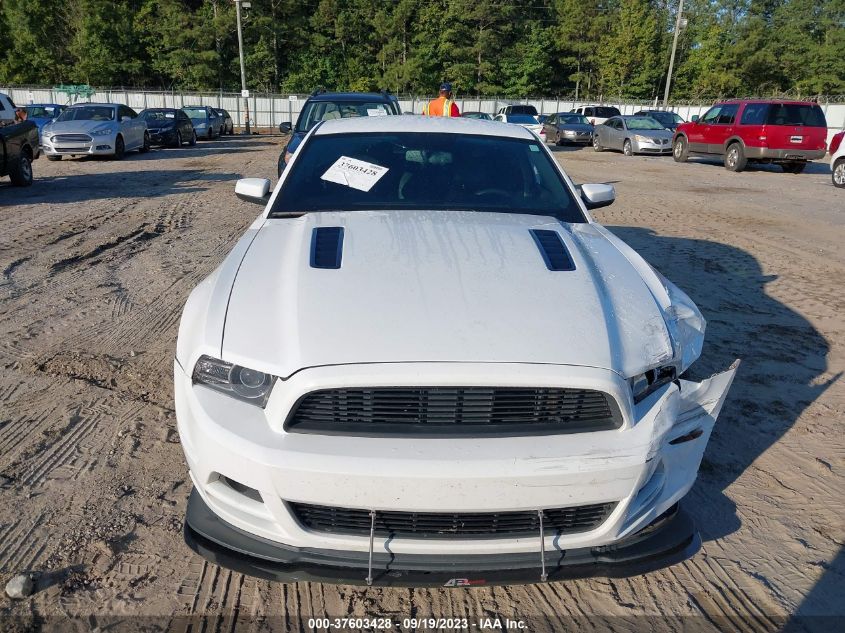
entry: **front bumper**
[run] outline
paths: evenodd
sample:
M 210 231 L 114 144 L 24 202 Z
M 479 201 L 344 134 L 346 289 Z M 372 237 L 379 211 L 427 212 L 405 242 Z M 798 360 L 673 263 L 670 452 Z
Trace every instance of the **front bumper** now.
M 592 133 L 570 133 L 564 132 L 560 134 L 561 141 L 572 143 L 577 143 L 592 144 Z
M 49 156 L 66 155 L 114 155 L 117 135 L 111 136 L 93 136 L 87 141 L 58 141 L 54 142 L 45 137 L 42 138 L 42 147 L 44 154 Z
M 214 563 L 243 574 L 281 582 L 305 581 L 362 585 L 371 573 L 372 585 L 417 587 L 426 586 L 463 587 L 542 582 L 540 553 L 472 555 L 422 555 L 373 552 L 371 571 L 368 553 L 292 547 L 266 540 L 238 529 L 219 518 L 194 489 L 189 499 L 184 530 L 185 541 L 191 549 Z M 552 581 L 595 576 L 622 577 L 642 574 L 683 561 L 696 553 L 702 543 L 691 518 L 676 505 L 645 529 L 610 547 L 586 547 L 567 550 L 555 549 L 545 552 L 545 580 Z
M 747 158 L 757 160 L 788 161 L 792 161 L 797 160 L 802 161 L 823 159 L 826 155 L 826 150 L 788 149 L 776 149 L 764 147 L 758 147 L 746 146 L 744 150 Z
M 623 403 L 628 383 L 609 371 L 583 367 L 451 363 L 447 369 L 435 362 L 307 368 L 278 383 L 264 410 L 192 384 L 190 375 L 174 362 L 176 418 L 195 491 L 214 515 L 239 531 L 283 549 L 324 550 L 365 555 L 371 546 L 366 535 L 313 531 L 303 526 L 292 512 L 290 502 L 380 511 L 421 512 L 495 512 L 524 511 L 613 502 L 616 507 L 603 523 L 586 531 L 546 536 L 543 545 L 546 552 L 572 552 L 604 546 L 613 547 L 640 532 L 687 493 L 695 478 L 709 435 L 732 380 L 736 367 L 699 384 L 683 381 L 665 387 L 636 405 L 621 429 L 564 435 L 442 438 L 333 436 L 286 431 L 281 425 L 294 402 L 305 393 L 327 387 L 431 384 L 438 385 L 508 384 L 515 387 L 566 385 L 601 389 Z M 396 556 L 490 557 L 505 554 L 539 561 L 539 535 L 502 535 L 480 538 L 376 537 L 374 552 Z M 249 495 L 228 483 L 229 479 L 253 490 Z
M 671 139 L 666 139 L 666 144 L 647 141 L 640 141 L 633 139 L 632 144 L 634 153 L 651 154 L 672 154 L 672 144 Z
M 149 136 L 151 145 L 170 145 L 176 143 L 176 129 L 168 129 L 166 130 L 149 130 Z

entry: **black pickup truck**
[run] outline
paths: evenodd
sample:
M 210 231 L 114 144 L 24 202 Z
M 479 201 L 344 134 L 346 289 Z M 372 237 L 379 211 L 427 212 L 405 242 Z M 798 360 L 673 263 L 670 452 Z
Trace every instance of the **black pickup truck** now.
M 40 155 L 39 136 L 37 125 L 33 121 L 14 122 L 14 104 L 7 95 L 0 94 L 0 177 L 8 175 L 15 186 L 28 186 L 32 184 L 33 177 L 32 162 Z
M 27 121 L 0 127 L 0 177 L 8 175 L 15 186 L 28 186 L 32 184 L 33 176 L 32 161 L 40 155 L 38 127 L 34 122 Z

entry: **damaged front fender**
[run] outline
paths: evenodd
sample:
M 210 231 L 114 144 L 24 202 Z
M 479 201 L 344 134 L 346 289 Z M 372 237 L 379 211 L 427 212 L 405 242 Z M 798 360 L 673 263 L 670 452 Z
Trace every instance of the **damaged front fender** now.
M 686 495 L 694 483 L 711 433 L 733 381 L 740 363 L 737 359 L 729 369 L 699 383 L 679 379 L 678 386 L 668 390 L 662 398 L 651 406 L 659 408 L 654 420 L 653 440 L 649 460 L 652 464 L 648 478 L 640 488 L 629 507 L 628 516 L 622 536 L 633 533 L 660 515 Z

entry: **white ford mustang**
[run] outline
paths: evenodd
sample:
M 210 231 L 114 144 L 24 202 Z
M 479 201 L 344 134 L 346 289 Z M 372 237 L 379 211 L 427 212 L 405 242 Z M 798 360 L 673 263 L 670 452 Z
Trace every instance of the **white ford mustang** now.
M 698 384 L 679 377 L 701 353 L 705 321 L 689 298 L 589 215 L 588 209 L 612 203 L 614 190 L 608 185 L 574 185 L 538 137 L 520 127 L 475 120 L 375 117 L 324 122 L 309 133 L 271 196 L 265 179 L 239 180 L 235 192 L 267 206 L 221 265 L 191 293 L 182 317 L 174 367 L 178 427 L 193 483 L 185 525 L 186 543 L 220 565 L 263 578 L 415 586 L 534 582 L 589 575 L 627 576 L 674 563 L 692 555 L 701 543 L 693 522 L 678 504 L 693 484 L 709 436 L 737 366 Z

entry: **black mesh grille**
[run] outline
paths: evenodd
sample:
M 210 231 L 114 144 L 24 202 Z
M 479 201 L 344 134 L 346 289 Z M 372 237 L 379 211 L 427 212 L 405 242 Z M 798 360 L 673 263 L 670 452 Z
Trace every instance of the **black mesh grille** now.
M 382 511 L 376 512 L 375 533 L 381 535 L 391 535 L 421 538 L 476 537 L 501 538 L 539 534 L 539 519 L 537 511 L 526 511 L 487 513 L 425 513 Z M 371 521 L 369 510 L 330 507 L 296 503 L 288 503 L 296 518 L 306 529 L 322 532 L 369 536 Z M 543 510 L 544 533 L 548 535 L 577 533 L 592 530 L 604 522 L 615 507 L 615 502 Z
M 612 429 L 620 427 L 621 419 L 612 398 L 600 391 L 564 388 L 426 387 L 398 387 L 394 388 L 354 388 L 319 390 L 306 395 L 294 406 L 285 426 L 291 431 L 342 434 L 441 434 L 450 435 L 563 433 Z

